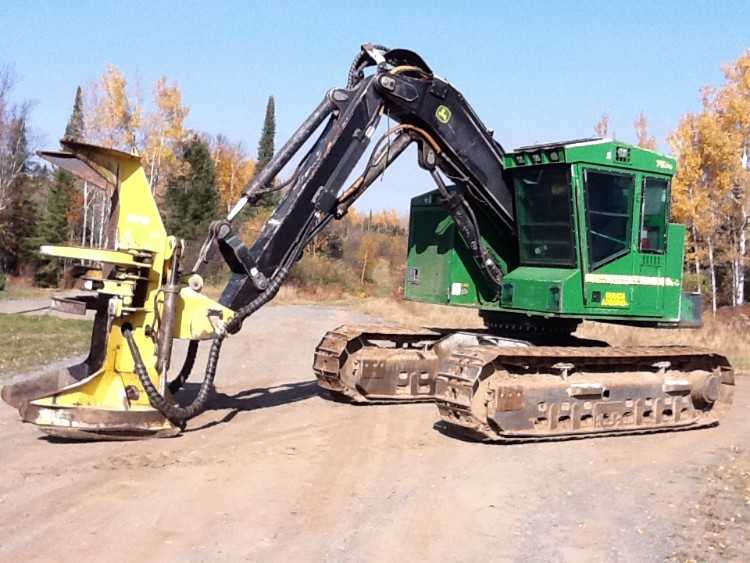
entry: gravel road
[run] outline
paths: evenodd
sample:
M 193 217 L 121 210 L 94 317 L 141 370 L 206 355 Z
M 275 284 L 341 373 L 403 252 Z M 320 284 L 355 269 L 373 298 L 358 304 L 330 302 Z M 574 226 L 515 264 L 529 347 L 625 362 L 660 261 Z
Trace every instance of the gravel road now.
M 190 423 L 188 431 L 178 438 L 125 443 L 68 443 L 47 441 L 34 427 L 20 424 L 13 409 L 0 405 L 0 561 L 124 561 L 150 559 L 160 561 L 507 561 L 658 561 L 690 558 L 747 560 L 750 509 L 748 473 L 750 381 L 741 377 L 734 407 L 721 426 L 705 430 L 648 436 L 509 446 L 479 444 L 453 439 L 433 427 L 437 410 L 430 404 L 355 407 L 319 395 L 310 366 L 313 350 L 323 332 L 342 323 L 372 321 L 354 311 L 310 306 L 277 306 L 264 308 L 224 345 L 211 409 Z

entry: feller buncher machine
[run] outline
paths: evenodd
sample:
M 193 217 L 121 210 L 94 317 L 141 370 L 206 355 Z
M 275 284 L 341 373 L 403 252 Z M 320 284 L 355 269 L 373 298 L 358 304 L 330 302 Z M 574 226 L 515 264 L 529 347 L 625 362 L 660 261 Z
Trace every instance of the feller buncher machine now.
M 353 62 L 345 88 L 333 88 L 271 161 L 246 187 L 242 197 L 225 219 L 214 222 L 196 264 L 183 264 L 183 242 L 166 233 L 138 156 L 63 139 L 61 151 L 39 153 L 49 161 L 111 193 L 110 249 L 44 246 L 45 254 L 82 261 L 82 296 L 56 299 L 56 307 L 69 311 L 96 310 L 90 352 L 85 361 L 47 377 L 4 387 L 1 397 L 20 411 L 21 418 L 51 435 L 85 439 L 119 439 L 174 435 L 207 406 L 223 341 L 275 295 L 310 240 L 333 220 L 341 219 L 359 196 L 413 143 L 420 167 L 433 177 L 436 189 L 411 200 L 405 297 L 420 302 L 477 308 L 487 328 L 475 330 L 346 325 L 325 334 L 315 352 L 313 367 L 321 387 L 357 402 L 435 401 L 442 421 L 475 437 L 495 441 L 526 441 L 697 428 L 715 424 L 731 403 L 735 377 L 726 358 L 707 350 L 681 346 L 613 347 L 573 335 L 582 320 L 645 327 L 699 327 L 701 310 L 698 296 L 681 291 L 685 227 L 669 222 L 670 184 L 677 163 L 669 156 L 607 139 L 585 139 L 504 150 L 454 86 L 435 75 L 418 53 L 366 44 Z M 255 242 L 240 240 L 232 225 L 242 210 L 275 189 L 283 196 Z M 200 268 L 215 245 L 232 272 L 218 302 L 203 294 Z M 183 406 L 174 397 L 191 372 L 200 340 L 210 346 L 203 379 L 193 400 Z M 345 186 L 384 117 L 396 124 L 376 142 L 359 176 Z M 185 363 L 176 375 L 170 368 L 174 339 L 189 339 Z M 290 161 L 297 164 L 284 182 L 275 180 Z

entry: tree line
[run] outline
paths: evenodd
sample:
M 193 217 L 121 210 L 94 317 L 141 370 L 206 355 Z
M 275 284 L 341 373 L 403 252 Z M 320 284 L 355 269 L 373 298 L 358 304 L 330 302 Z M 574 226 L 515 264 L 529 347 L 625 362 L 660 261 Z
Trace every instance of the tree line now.
M 189 129 L 186 124 L 190 111 L 177 84 L 164 77 L 157 80 L 146 103 L 117 68 L 109 65 L 101 77 L 76 91 L 65 137 L 139 153 L 169 233 L 190 240 L 203 240 L 209 221 L 225 214 L 240 196 L 245 184 L 268 163 L 274 153 L 275 113 L 274 97 L 269 97 L 255 160 L 240 142 Z M 688 288 L 708 293 L 713 310 L 722 305 L 737 305 L 745 303 L 750 192 L 750 50 L 724 69 L 725 81 L 721 86 L 703 88 L 701 112 L 685 114 L 667 140 L 678 159 L 678 170 L 672 184 L 672 218 L 687 225 L 686 267 Z M 30 126 L 31 102 L 13 100 L 14 74 L 9 67 L 0 67 L 0 273 L 33 277 L 39 285 L 57 285 L 61 274 L 60 263 L 37 254 L 41 243 L 75 243 L 102 248 L 108 246 L 106 223 L 110 212 L 108 195 L 61 170 L 53 171 L 33 156 L 36 141 Z M 302 286 L 329 282 L 351 290 L 386 281 L 389 288 L 397 286 L 405 255 L 405 221 L 392 211 L 366 215 L 352 209 L 346 219 L 315 239 L 293 278 Z M 266 195 L 264 210 L 246 218 L 241 230 L 247 240 L 253 240 L 275 201 Z M 658 149 L 643 111 L 633 122 L 637 144 L 648 149 Z M 599 136 L 614 136 L 607 113 L 597 121 L 594 129 Z
M 127 151 L 141 156 L 145 171 L 169 232 L 184 239 L 197 240 L 205 237 L 209 222 L 224 214 L 239 199 L 243 186 L 273 157 L 275 126 L 274 98 L 269 96 L 258 151 L 258 160 L 251 158 L 243 145 L 221 134 L 214 136 L 187 128 L 186 123 L 190 110 L 183 102 L 180 88 L 164 76 L 155 82 L 148 103 L 144 103 L 138 92 L 133 90 L 120 70 L 110 64 L 100 78 L 75 91 L 71 115 L 64 132 L 64 139 L 86 142 Z M 31 102 L 14 102 L 15 75 L 10 66 L 0 67 L 0 274 L 32 277 L 38 285 L 53 286 L 59 283 L 63 264 L 38 253 L 40 244 L 75 244 L 104 248 L 111 244 L 106 227 L 111 210 L 110 194 L 61 170 L 53 171 L 32 154 L 36 144 L 30 133 Z
M 189 241 L 201 243 L 212 220 L 226 215 L 252 177 L 265 167 L 274 155 L 276 110 L 273 96 L 268 97 L 256 158 L 252 158 L 243 145 L 222 134 L 212 135 L 187 128 L 186 122 L 190 111 L 177 84 L 163 77 L 156 81 L 146 102 L 118 68 L 110 65 L 98 79 L 76 90 L 64 138 L 114 148 L 139 155 L 168 232 Z M 37 253 L 41 244 L 74 244 L 98 248 L 112 246 L 106 227 L 111 210 L 110 194 L 62 170 L 52 170 L 32 154 L 37 142 L 29 135 L 32 105 L 28 102 L 13 103 L 14 74 L 8 66 L 0 70 L 0 275 L 26 276 L 42 286 L 58 286 L 66 265 Z M 360 289 L 373 283 L 373 276 L 380 278 L 386 288 L 393 288 L 396 278 L 383 272 L 397 273 L 402 266 L 394 263 L 405 256 L 405 223 L 394 210 L 363 214 L 352 208 L 346 219 L 315 239 L 293 278 L 305 289 L 324 279 L 314 273 L 315 267 L 335 273 L 332 284 L 341 289 Z M 246 241 L 254 240 L 280 197 L 274 193 L 264 196 L 258 209 L 241 215 L 239 228 Z M 220 270 L 221 260 L 215 255 L 207 267 L 208 274 Z M 188 253 L 193 254 L 199 244 L 188 244 Z

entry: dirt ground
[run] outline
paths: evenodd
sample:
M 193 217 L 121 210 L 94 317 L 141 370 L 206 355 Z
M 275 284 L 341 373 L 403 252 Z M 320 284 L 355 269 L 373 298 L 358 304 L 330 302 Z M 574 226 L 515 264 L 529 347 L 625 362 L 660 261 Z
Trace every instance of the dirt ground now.
M 267 307 L 247 322 L 244 330 L 225 344 L 210 409 L 192 422 L 179 438 L 125 443 L 66 443 L 47 441 L 33 426 L 19 424 L 15 410 L 0 405 L 0 561 L 76 560 L 249 561 L 476 561 L 480 560 L 577 561 L 750 560 L 750 378 L 740 378 L 733 409 L 720 427 L 672 434 L 512 446 L 471 443 L 448 437 L 432 426 L 438 418 L 433 404 L 354 407 L 319 395 L 310 366 L 314 347 L 324 331 L 342 323 L 370 320 L 348 310 L 306 306 Z

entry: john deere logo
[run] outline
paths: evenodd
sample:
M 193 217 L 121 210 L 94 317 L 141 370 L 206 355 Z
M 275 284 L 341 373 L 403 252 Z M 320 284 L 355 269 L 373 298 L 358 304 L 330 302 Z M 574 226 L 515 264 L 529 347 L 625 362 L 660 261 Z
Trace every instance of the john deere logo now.
M 452 117 L 452 113 L 450 109 L 444 105 L 440 105 L 436 110 L 435 115 L 436 117 L 441 123 L 446 124 L 450 121 Z

